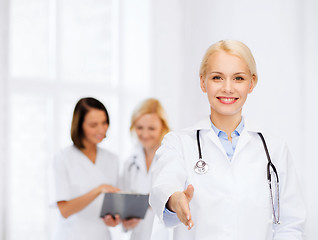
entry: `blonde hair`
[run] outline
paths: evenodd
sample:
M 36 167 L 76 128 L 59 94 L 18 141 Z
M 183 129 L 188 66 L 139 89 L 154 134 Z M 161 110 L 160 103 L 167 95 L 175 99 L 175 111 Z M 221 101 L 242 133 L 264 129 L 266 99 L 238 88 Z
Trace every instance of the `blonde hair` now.
M 257 84 L 258 78 L 256 67 L 256 64 L 253 56 L 249 48 L 243 43 L 239 41 L 235 40 L 221 40 L 212 45 L 207 49 L 200 66 L 200 77 L 204 77 L 206 74 L 207 63 L 210 56 L 216 52 L 223 51 L 230 54 L 234 55 L 242 59 L 247 65 L 249 69 L 252 76 L 255 76 L 255 85 Z
M 166 114 L 161 104 L 158 100 L 153 98 L 151 98 L 144 100 L 134 111 L 131 120 L 130 131 L 132 132 L 134 129 L 136 121 L 142 116 L 146 114 L 157 114 L 162 123 L 162 128 L 161 141 L 163 138 L 170 130 L 167 119 Z

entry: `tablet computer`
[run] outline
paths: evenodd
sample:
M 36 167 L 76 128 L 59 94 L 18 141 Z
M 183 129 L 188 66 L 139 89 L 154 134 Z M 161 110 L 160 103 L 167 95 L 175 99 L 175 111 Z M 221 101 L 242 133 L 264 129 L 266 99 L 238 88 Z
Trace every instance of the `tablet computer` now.
M 105 215 L 110 214 L 114 216 L 119 213 L 121 219 L 139 218 L 143 219 L 149 206 L 148 200 L 150 195 L 146 194 L 120 193 L 105 193 L 102 207 L 100 217 L 104 217 Z

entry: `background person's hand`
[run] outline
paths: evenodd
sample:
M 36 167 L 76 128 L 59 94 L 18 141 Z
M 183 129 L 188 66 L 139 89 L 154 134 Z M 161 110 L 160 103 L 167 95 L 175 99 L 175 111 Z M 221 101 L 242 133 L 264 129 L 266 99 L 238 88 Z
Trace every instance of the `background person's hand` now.
M 120 222 L 120 217 L 117 213 L 115 216 L 115 218 L 111 215 L 107 215 L 103 217 L 103 219 L 104 223 L 108 226 L 113 227 L 117 226 Z
M 120 191 L 120 189 L 111 185 L 105 184 L 103 184 L 98 187 L 101 194 L 102 193 L 114 193 Z
M 192 228 L 194 224 L 192 220 L 189 205 L 189 203 L 193 197 L 194 187 L 190 184 L 185 191 L 181 192 L 176 192 L 171 195 L 166 205 L 169 210 L 175 212 L 177 215 L 179 219 L 184 225 L 188 227 L 188 231 Z
M 136 227 L 140 221 L 140 219 L 136 218 L 131 218 L 133 219 L 126 220 L 122 220 L 123 227 L 127 230 L 129 230 Z

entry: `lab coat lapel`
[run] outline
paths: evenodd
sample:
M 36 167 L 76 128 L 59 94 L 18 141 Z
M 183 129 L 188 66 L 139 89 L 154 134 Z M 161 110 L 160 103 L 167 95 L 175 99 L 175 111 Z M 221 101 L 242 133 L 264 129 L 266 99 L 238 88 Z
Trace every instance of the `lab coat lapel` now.
M 211 130 L 207 133 L 207 137 L 215 144 L 224 155 L 226 158 L 227 156 L 227 155 L 223 146 L 222 145 L 221 141 L 220 140 L 216 134 L 211 127 Z
M 244 118 L 244 125 L 245 125 L 240 137 L 239 136 L 239 140 L 237 144 L 233 158 L 247 145 L 252 138 L 251 134 L 258 132 L 262 132 L 262 130 L 257 126 L 253 125 Z
M 237 144 L 233 158 L 246 146 L 251 139 L 251 136 L 249 132 L 245 129 L 242 132 L 240 138 L 239 136 L 239 140 Z
M 215 133 L 212 128 L 211 123 L 210 117 L 206 117 L 195 125 L 193 128 L 193 130 L 201 130 L 203 131 L 200 131 L 201 140 L 204 135 L 206 139 L 206 137 L 215 144 L 226 157 L 227 157 L 226 153 L 218 137 Z M 201 148 L 204 149 L 205 142 L 200 140 Z
M 143 172 L 147 172 L 146 162 L 145 158 L 145 154 L 143 148 L 141 144 L 138 144 L 137 149 L 135 154 L 136 158 L 136 164 L 141 168 L 139 169 Z

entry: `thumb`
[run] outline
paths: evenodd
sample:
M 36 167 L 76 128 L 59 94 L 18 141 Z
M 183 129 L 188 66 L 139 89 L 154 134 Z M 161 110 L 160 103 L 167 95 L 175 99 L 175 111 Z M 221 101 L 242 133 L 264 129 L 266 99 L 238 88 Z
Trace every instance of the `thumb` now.
M 194 189 L 193 185 L 189 184 L 187 188 L 184 192 L 184 193 L 190 202 L 191 198 L 192 200 Z

